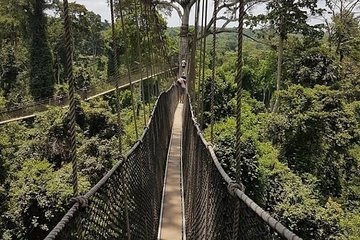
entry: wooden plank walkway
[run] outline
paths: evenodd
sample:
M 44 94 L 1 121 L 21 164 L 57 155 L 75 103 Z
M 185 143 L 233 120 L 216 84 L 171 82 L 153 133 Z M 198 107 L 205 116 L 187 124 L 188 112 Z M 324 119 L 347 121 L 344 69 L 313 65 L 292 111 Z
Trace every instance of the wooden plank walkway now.
M 160 219 L 158 239 L 165 240 L 186 240 L 183 236 L 184 231 L 182 194 L 181 169 L 181 147 L 182 125 L 182 118 L 183 104 L 178 104 L 178 106 L 175 113 L 171 140 L 168 158 L 163 196 L 163 201 Z

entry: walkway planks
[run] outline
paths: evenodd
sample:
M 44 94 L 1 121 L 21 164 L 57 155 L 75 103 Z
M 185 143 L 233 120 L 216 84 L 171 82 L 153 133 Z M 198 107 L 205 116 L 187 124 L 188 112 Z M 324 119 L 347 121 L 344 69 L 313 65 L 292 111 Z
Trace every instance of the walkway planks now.
M 182 118 L 183 104 L 178 104 L 175 114 L 174 119 L 172 134 L 172 138 L 168 157 L 167 170 L 165 180 L 165 184 L 163 196 L 163 206 L 158 239 L 165 240 L 184 240 L 183 235 L 183 217 L 182 213 L 183 211 L 182 207 L 181 174 L 181 146 L 182 124 Z

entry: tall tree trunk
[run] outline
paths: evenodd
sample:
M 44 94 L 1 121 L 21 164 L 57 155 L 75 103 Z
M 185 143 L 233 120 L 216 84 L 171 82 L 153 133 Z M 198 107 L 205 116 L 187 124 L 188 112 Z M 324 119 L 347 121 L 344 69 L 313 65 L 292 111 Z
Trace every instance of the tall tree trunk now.
M 183 73 L 187 74 L 189 59 L 190 59 L 189 52 L 189 25 L 190 9 L 190 5 L 189 7 L 188 5 L 183 7 L 183 12 L 182 23 L 180 31 L 180 47 L 179 52 L 180 50 L 179 57 L 179 75 L 180 77 Z M 183 59 L 187 62 L 185 69 L 182 69 L 181 64 Z
M 34 12 L 27 13 L 29 14 L 29 19 L 28 23 L 32 34 L 29 53 L 30 53 L 30 61 L 31 65 L 30 74 L 30 89 L 32 96 L 36 99 L 46 98 L 52 96 L 54 91 L 54 85 L 55 81 L 53 71 L 53 62 L 52 55 L 49 44 L 47 40 L 46 24 L 45 5 L 45 0 L 38 0 L 34 1 L 30 1 Z
M 188 88 L 192 99 L 195 99 L 195 89 L 196 69 L 196 57 L 197 43 L 198 27 L 200 3 L 198 2 L 196 3 L 195 16 L 195 27 L 194 34 L 192 39 L 191 50 L 191 54 L 189 70 L 189 79 Z
M 282 71 L 283 54 L 284 48 L 284 43 L 285 39 L 284 38 L 280 36 L 279 41 L 278 52 L 277 71 L 277 78 L 276 89 L 277 91 L 281 90 Z M 279 106 L 279 97 L 277 94 L 276 98 L 272 111 L 273 113 L 276 112 Z

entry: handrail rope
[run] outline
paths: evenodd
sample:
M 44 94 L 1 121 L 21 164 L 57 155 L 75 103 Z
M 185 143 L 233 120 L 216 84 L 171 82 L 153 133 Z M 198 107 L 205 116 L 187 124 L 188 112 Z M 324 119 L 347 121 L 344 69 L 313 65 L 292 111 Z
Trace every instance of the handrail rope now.
M 76 152 L 76 147 L 75 116 L 75 101 L 74 92 L 75 86 L 73 76 L 73 58 L 72 60 L 73 54 L 72 43 L 71 24 L 70 20 L 69 11 L 68 0 L 63 0 L 64 12 L 64 22 L 65 40 L 67 59 L 67 68 L 68 72 L 67 77 L 69 85 L 69 98 L 70 102 L 69 106 L 69 118 L 70 116 L 69 122 L 70 144 L 71 147 L 70 156 L 72 164 L 72 178 L 73 192 L 74 196 L 78 196 L 78 168 Z
M 229 194 L 236 196 L 240 200 L 246 204 L 256 215 L 263 219 L 266 224 L 267 224 L 280 235 L 288 240 L 303 240 L 299 237 L 297 235 L 287 228 L 277 220 L 272 217 L 268 212 L 264 210 L 259 206 L 244 193 L 244 188 L 242 184 L 235 181 L 226 173 L 218 159 L 211 144 L 206 141 L 199 126 L 197 122 L 194 114 L 193 109 L 189 95 L 187 97 L 190 114 L 192 123 L 196 127 L 197 133 L 202 143 L 206 146 L 209 151 L 211 156 L 212 162 L 214 164 L 221 176 L 228 186 Z
M 114 71 L 115 71 L 114 75 L 116 79 L 116 102 L 117 122 L 118 146 L 120 157 L 122 154 L 122 131 L 121 116 L 120 95 L 119 85 L 118 68 L 118 57 L 116 44 L 115 27 L 115 22 L 114 11 L 113 0 L 110 0 L 111 23 L 112 39 L 113 43 L 112 45 L 114 64 Z
M 143 69 L 142 55 L 142 52 L 140 46 L 140 37 L 141 39 L 140 33 L 139 22 L 139 17 L 137 9 L 137 0 L 134 1 L 135 17 L 136 25 L 136 29 L 137 35 L 136 33 L 137 43 L 137 48 L 139 59 L 138 57 L 139 64 L 141 69 Z M 142 101 L 143 111 L 144 128 L 146 125 L 146 111 L 144 97 L 144 87 L 142 77 L 143 79 L 142 70 L 140 74 L 141 80 L 141 85 L 140 83 Z M 140 8 L 140 14 L 141 16 L 141 12 L 142 8 Z M 139 2 L 140 4 L 141 6 L 141 2 Z
M 132 106 L 133 116 L 136 139 L 138 139 L 137 119 L 136 115 L 135 106 L 134 93 L 133 95 L 134 89 L 134 87 L 132 83 L 132 75 L 130 70 L 129 55 L 129 42 L 128 40 L 129 34 L 127 34 L 126 30 L 127 30 L 124 23 L 124 19 L 122 5 L 122 1 L 124 0 L 119 0 L 118 2 L 119 6 L 119 10 L 121 23 L 122 30 L 125 37 L 125 39 L 124 37 L 126 49 L 125 47 L 125 62 L 127 70 L 129 85 L 130 83 L 130 87 Z
M 202 71 L 201 88 L 202 88 L 201 95 L 202 93 L 200 104 L 200 115 L 201 113 L 200 122 L 200 128 L 203 129 L 204 121 L 204 107 L 205 89 L 205 65 L 206 47 L 206 38 L 205 36 L 203 43 L 203 49 L 202 54 L 203 60 Z M 205 9 L 204 26 L 206 26 L 207 20 L 208 4 L 208 0 L 205 0 Z

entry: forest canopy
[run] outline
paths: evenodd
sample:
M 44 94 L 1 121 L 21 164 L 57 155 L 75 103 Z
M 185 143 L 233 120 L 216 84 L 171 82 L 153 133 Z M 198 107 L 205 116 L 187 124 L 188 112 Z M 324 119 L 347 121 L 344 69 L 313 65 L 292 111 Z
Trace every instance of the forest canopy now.
M 242 86 L 241 169 L 236 169 L 235 150 L 236 109 L 237 29 L 224 27 L 217 35 L 214 118 L 214 143 L 216 154 L 227 173 L 233 177 L 238 170 L 248 195 L 258 204 L 304 239 L 359 239 L 360 235 L 360 34 L 359 1 L 339 0 L 327 0 L 323 9 L 316 0 L 285 1 L 270 0 L 266 1 L 248 1 L 249 5 L 261 2 L 266 8 L 266 13 L 254 15 L 247 11 L 245 19 Z M 48 111 L 39 113 L 35 119 L 0 125 L 0 239 L 43 239 L 69 208 L 69 202 L 72 197 L 68 123 L 66 109 L 51 106 Z M 46 0 L 1 0 L 0 9 L 0 112 L 5 114 L 13 108 L 26 107 L 45 99 L 62 99 L 68 91 L 66 56 L 63 35 L 62 2 Z M 157 45 L 159 37 L 164 40 L 169 55 L 179 55 L 181 45 L 180 36 L 181 28 L 168 28 L 160 11 L 167 12 L 172 7 L 158 5 L 158 12 L 152 17 L 158 21 L 158 28 L 142 20 L 138 30 L 135 23 L 135 9 L 131 1 L 124 1 L 126 32 L 119 20 L 115 25 L 115 43 L 112 39 L 111 25 L 100 16 L 79 3 L 70 3 L 73 38 L 75 88 L 80 91 L 112 84 L 116 66 L 122 74 L 126 72 L 125 54 L 128 50 L 130 66 L 138 66 L 140 59 L 143 63 L 160 62 L 161 47 Z M 145 98 L 140 87 L 135 88 L 136 117 L 133 115 L 131 91 L 125 90 L 120 93 L 122 127 L 117 128 L 116 99 L 115 94 L 87 102 L 76 99 L 76 126 L 79 166 L 79 191 L 85 194 L 118 160 L 120 154 L 116 147 L 119 130 L 124 135 L 124 149 L 129 149 L 136 140 L 134 120 L 142 121 L 144 110 L 140 104 L 145 103 L 148 116 L 157 93 L 170 85 L 155 78 L 144 84 Z M 211 28 L 198 41 L 194 56 L 197 64 L 201 56 L 200 40 L 207 39 L 204 65 L 205 81 L 201 81 L 201 71 L 196 71 L 194 79 L 193 102 L 198 122 L 202 122 L 205 136 L 210 139 L 211 109 L 211 83 L 212 49 Z M 194 26 L 190 26 L 187 34 L 190 51 L 194 49 Z M 310 15 L 325 19 L 320 25 L 310 24 Z M 140 55 L 137 47 L 138 36 L 142 47 Z M 231 5 L 231 1 L 219 1 Z M 118 53 L 112 51 L 115 44 Z

